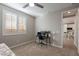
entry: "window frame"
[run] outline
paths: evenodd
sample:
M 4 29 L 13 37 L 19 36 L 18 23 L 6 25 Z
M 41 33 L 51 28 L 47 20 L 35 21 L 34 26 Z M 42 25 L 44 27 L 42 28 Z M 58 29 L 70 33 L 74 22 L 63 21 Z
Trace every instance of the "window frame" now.
M 13 35 L 22 34 L 26 34 L 27 30 L 27 26 L 26 28 L 27 25 L 26 26 L 27 22 L 26 24 L 27 20 L 25 16 L 25 15 L 18 14 L 8 10 L 3 10 L 2 13 L 2 31 L 3 35 Z M 6 23 L 5 19 L 5 15 L 6 13 L 10 13 L 11 14 L 16 15 L 17 18 L 16 23 L 17 21 L 16 28 L 17 26 L 16 31 L 17 32 L 5 32 L 5 21 Z M 26 27 L 25 31 L 23 32 L 19 32 L 18 29 L 18 24 L 19 20 L 18 22 L 19 18 L 18 20 L 19 17 L 20 16 L 24 17 L 25 21 L 25 29 Z

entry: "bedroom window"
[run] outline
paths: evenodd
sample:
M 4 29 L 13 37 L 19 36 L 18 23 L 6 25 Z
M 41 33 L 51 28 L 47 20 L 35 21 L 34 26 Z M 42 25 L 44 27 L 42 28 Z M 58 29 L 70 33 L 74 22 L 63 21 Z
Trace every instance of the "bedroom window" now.
M 25 19 L 25 18 L 20 16 L 18 18 L 18 32 L 25 32 L 26 31 L 26 27 L 25 24 L 26 26 Z
M 16 22 L 17 24 L 17 19 L 16 15 L 14 15 L 6 13 L 5 16 L 5 29 L 4 27 L 6 33 L 7 32 L 16 32 L 17 28 Z
M 25 17 L 20 15 L 20 16 L 16 14 L 6 11 L 3 11 L 3 34 L 6 35 L 19 34 L 25 33 L 26 31 L 26 21 Z

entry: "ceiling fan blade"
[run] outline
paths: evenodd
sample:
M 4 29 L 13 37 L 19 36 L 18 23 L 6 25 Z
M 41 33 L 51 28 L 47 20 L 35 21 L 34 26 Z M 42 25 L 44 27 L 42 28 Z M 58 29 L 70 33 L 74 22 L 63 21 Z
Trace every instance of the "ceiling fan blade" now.
M 35 5 L 41 8 L 45 8 L 43 6 L 37 3 L 34 3 Z
M 25 5 L 22 7 L 25 8 L 29 6 L 29 3 Z

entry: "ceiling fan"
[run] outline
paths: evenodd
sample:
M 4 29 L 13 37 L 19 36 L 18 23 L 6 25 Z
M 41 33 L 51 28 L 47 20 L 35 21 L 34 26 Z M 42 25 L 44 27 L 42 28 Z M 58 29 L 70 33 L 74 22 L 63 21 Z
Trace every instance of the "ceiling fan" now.
M 45 7 L 37 3 L 28 3 L 24 5 L 23 8 L 30 7 L 28 6 L 32 7 L 36 6 L 42 8 L 43 8 Z

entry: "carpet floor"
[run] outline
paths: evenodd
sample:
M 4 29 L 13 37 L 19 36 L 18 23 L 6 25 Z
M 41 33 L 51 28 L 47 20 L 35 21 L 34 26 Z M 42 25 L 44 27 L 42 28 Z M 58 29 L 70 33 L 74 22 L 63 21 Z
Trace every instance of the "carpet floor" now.
M 35 42 L 31 42 L 33 43 L 29 44 L 17 47 L 12 49 L 12 50 L 16 55 L 17 56 L 78 56 L 77 51 L 77 49 L 75 48 L 64 46 L 64 48 L 60 48 L 48 46 L 46 47 L 47 46 L 42 46 L 42 47 L 38 44 L 35 43 Z

